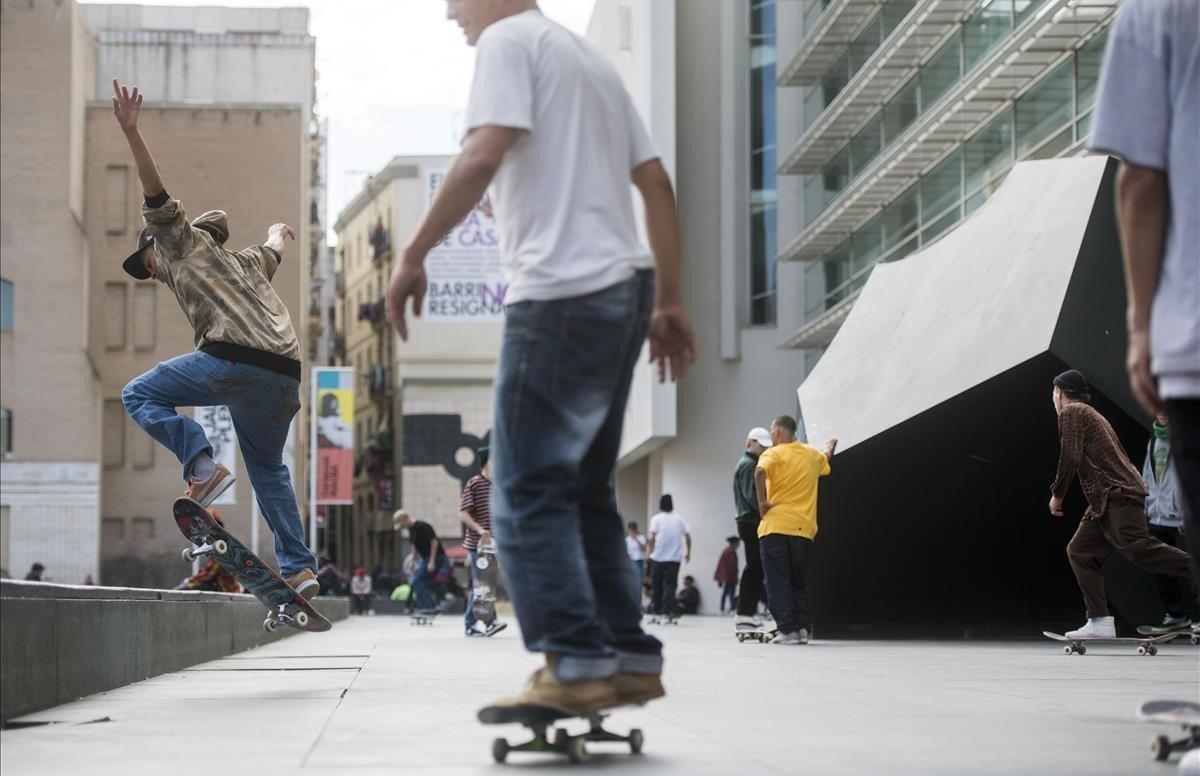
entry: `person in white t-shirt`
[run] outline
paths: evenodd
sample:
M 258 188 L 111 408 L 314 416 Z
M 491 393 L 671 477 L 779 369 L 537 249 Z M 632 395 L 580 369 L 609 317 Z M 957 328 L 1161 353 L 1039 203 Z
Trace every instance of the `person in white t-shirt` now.
M 660 511 L 652 517 L 649 526 L 649 555 L 652 565 L 651 614 L 661 615 L 672 611 L 681 563 L 690 562 L 691 544 L 690 529 L 682 518 L 675 514 L 671 495 L 665 493 L 660 499 Z
M 625 539 L 626 545 L 626 550 L 632 565 L 636 587 L 640 594 L 645 578 L 646 538 L 640 534 L 637 522 L 630 521 L 627 525 L 627 531 Z
M 660 380 L 683 377 L 695 357 L 694 337 L 681 298 L 679 229 L 672 183 L 615 68 L 589 41 L 544 17 L 533 0 L 449 0 L 448 15 L 478 50 L 460 154 L 448 171 L 430 209 L 401 252 L 387 292 L 388 319 L 407 341 L 406 305 L 418 316 L 427 290 L 425 255 L 490 191 L 507 279 L 506 319 L 497 374 L 493 431 L 493 527 L 508 588 L 527 649 L 546 653 L 547 663 L 518 695 L 480 710 L 482 722 L 504 722 L 517 704 L 548 705 L 577 715 L 662 697 L 662 644 L 640 628 L 640 602 L 628 580 L 628 562 L 612 482 L 632 374 L 646 340 Z M 642 195 L 650 252 L 638 241 L 630 184 Z

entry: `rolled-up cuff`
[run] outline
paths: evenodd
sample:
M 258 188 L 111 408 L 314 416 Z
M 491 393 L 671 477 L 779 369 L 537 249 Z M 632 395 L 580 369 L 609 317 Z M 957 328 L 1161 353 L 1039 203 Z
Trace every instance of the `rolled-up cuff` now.
M 619 669 L 619 661 L 616 655 L 594 658 L 584 658 L 559 654 L 554 664 L 555 675 L 559 682 L 569 683 L 608 678 L 616 674 Z
M 661 676 L 664 662 L 661 653 L 654 653 L 644 654 L 618 651 L 618 672 L 626 674 L 639 674 Z

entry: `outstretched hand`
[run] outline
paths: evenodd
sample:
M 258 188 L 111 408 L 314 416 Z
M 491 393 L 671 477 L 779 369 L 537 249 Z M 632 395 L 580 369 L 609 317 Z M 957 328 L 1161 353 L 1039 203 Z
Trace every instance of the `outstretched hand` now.
M 121 86 L 115 77 L 113 82 L 114 95 L 112 99 L 114 115 L 123 132 L 129 133 L 137 129 L 143 97 L 138 88 L 134 87 L 131 94 L 126 86 Z
M 665 382 L 669 373 L 670 379 L 674 381 L 685 377 L 690 367 L 696 361 L 694 333 L 687 315 L 682 305 L 676 305 L 656 308 L 652 315 L 649 332 L 650 352 L 650 362 L 657 364 L 659 381 Z
M 408 340 L 408 332 L 405 309 L 411 299 L 412 312 L 415 317 L 420 317 L 424 298 L 428 288 L 428 281 L 424 266 L 424 255 L 411 254 L 406 250 L 401 260 L 396 266 L 389 284 L 385 304 L 387 319 L 404 342 Z

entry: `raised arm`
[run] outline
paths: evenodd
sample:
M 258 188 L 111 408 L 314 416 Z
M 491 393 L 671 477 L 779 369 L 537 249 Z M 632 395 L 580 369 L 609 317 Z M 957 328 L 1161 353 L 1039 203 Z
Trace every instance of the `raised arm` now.
M 138 123 L 143 96 L 135 85 L 131 93 L 114 78 L 113 81 L 114 95 L 112 99 L 114 115 L 128 142 L 137 167 L 144 194 L 147 199 L 154 198 L 163 192 L 164 188 L 159 172 L 149 149 L 140 133 Z
M 659 380 L 664 381 L 669 373 L 672 380 L 684 377 L 696 358 L 694 334 L 682 302 L 681 287 L 680 233 L 673 186 L 660 160 L 655 157 L 632 169 L 631 177 L 645 204 L 645 225 L 656 268 L 655 287 L 655 304 L 649 336 L 651 362 L 658 364 Z

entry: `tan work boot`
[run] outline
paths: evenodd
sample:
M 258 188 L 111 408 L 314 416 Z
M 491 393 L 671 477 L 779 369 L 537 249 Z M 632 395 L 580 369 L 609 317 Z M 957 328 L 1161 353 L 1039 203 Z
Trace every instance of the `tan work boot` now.
M 236 478 L 227 468 L 220 464 L 216 464 L 213 474 L 207 480 L 190 482 L 185 489 L 185 495 L 207 509 L 211 503 L 234 483 Z
M 622 706 L 643 704 L 666 695 L 660 676 L 651 674 L 618 673 L 611 679 L 617 696 L 617 705 Z
M 319 591 L 320 585 L 314 574 L 311 570 L 306 568 L 295 575 L 285 580 L 293 589 L 307 600 L 311 600 Z
M 547 656 L 547 665 L 533 673 L 524 689 L 516 696 L 498 700 L 478 712 L 478 719 L 485 724 L 497 724 L 515 720 L 521 716 L 518 712 L 525 707 L 533 706 L 551 710 L 572 717 L 584 716 L 610 708 L 619 703 L 612 678 L 587 680 L 569 683 L 560 682 L 553 673 L 553 656 Z

